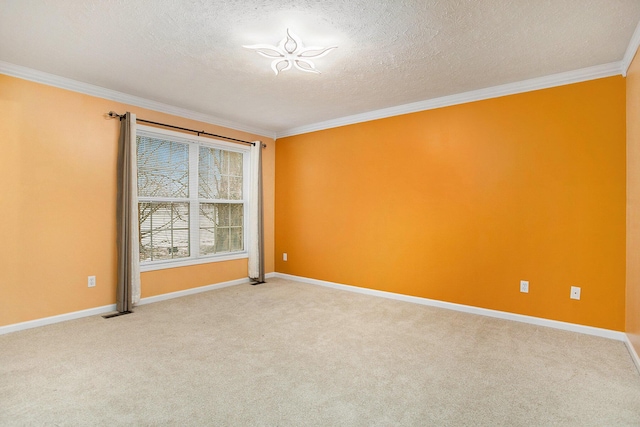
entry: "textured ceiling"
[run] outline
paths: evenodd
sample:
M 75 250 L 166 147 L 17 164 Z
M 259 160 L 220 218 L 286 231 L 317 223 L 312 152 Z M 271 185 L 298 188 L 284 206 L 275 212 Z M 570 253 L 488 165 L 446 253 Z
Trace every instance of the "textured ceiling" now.
M 0 60 L 273 132 L 277 132 L 360 113 L 573 70 L 621 61 L 640 18 L 639 0 L 323 0 L 133 0 L 0 0 Z M 306 45 L 340 46 L 328 55 L 315 61 L 321 76 L 292 70 L 275 76 L 270 67 L 270 60 L 240 46 L 259 43 L 278 44 L 288 28 L 302 37 Z

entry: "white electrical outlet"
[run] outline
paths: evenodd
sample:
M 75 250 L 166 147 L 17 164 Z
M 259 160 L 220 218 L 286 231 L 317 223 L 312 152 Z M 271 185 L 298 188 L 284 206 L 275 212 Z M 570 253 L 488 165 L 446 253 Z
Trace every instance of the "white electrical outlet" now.
M 528 293 L 529 291 L 529 281 L 521 280 L 520 283 L 520 292 L 524 293 Z
M 571 289 L 570 298 L 573 299 L 580 300 L 581 290 L 581 288 L 579 287 L 572 286 Z
M 96 276 L 88 276 L 88 287 L 95 287 L 96 285 Z
M 288 256 L 287 253 L 283 253 L 283 261 L 287 261 L 288 260 Z

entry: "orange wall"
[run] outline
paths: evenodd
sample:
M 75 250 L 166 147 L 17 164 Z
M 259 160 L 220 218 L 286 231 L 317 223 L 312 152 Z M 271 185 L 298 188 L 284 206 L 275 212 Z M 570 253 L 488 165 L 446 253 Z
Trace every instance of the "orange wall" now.
M 389 118 L 279 139 L 276 154 L 276 271 L 316 279 L 623 331 L 625 316 L 625 82 L 620 76 Z M 571 285 L 582 287 L 581 301 L 568 299 Z M 530 294 L 519 293 L 520 280 L 530 280 Z M 288 252 L 288 261 L 282 261 L 282 252 Z
M 266 271 L 273 272 L 274 228 L 274 188 L 275 142 L 271 139 L 219 127 L 6 76 L 0 74 L 0 181 L 3 185 L 0 200 L 0 237 L 0 326 L 111 304 L 115 303 L 116 249 L 115 244 L 115 228 L 116 162 L 119 121 L 105 118 L 107 111 L 130 111 L 143 118 L 245 139 L 261 139 L 269 146 L 264 152 Z M 247 273 L 246 259 L 142 273 L 142 297 L 149 296 L 246 277 Z M 97 287 L 87 288 L 88 275 L 97 275 Z
M 637 54 L 627 73 L 627 222 L 627 267 L 626 310 L 626 332 L 637 353 L 640 354 L 640 59 Z

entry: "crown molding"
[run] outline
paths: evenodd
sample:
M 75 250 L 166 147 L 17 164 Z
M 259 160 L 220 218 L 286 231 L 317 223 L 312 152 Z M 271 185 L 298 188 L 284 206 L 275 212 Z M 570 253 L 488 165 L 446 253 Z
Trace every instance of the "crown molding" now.
M 640 22 L 639 22 L 633 34 L 626 51 L 624 57 L 622 61 L 622 75 L 626 77 L 627 72 L 640 46 Z
M 452 95 L 402 105 L 344 117 L 289 129 L 281 132 L 277 132 L 276 137 L 281 138 L 353 124 L 380 119 L 411 113 L 439 108 L 527 92 L 618 75 L 622 74 L 622 62 L 615 62 L 572 71 L 560 73 L 538 78 Z
M 215 125 L 275 139 L 275 132 L 238 123 L 210 115 L 131 95 L 94 85 L 66 78 L 21 66 L 6 62 L 0 60 L 0 73 L 14 77 L 68 90 L 105 99 L 135 106 Z
M 272 138 L 281 138 L 400 115 L 510 95 L 618 75 L 625 73 L 640 43 L 640 23 L 635 32 L 623 61 L 616 62 L 553 75 L 437 98 L 406 104 L 297 127 L 277 132 L 245 125 L 202 113 L 100 87 L 2 61 L 0 61 L 0 74 L 3 74 L 80 93 L 194 120 Z

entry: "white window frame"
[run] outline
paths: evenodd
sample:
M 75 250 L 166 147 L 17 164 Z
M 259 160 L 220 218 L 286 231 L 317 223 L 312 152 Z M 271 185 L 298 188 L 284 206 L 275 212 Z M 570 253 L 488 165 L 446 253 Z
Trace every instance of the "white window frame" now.
M 143 136 L 156 137 L 187 144 L 189 148 L 189 226 L 190 256 L 176 259 L 140 262 L 140 271 L 143 272 L 194 265 L 248 258 L 248 231 L 250 164 L 250 147 L 221 140 L 193 135 L 141 125 L 136 125 L 136 136 Z M 200 255 L 199 222 L 198 165 L 198 153 L 201 146 L 243 153 L 243 246 L 245 250 L 220 254 Z M 153 201 L 153 198 L 139 197 L 136 203 L 148 201 Z

